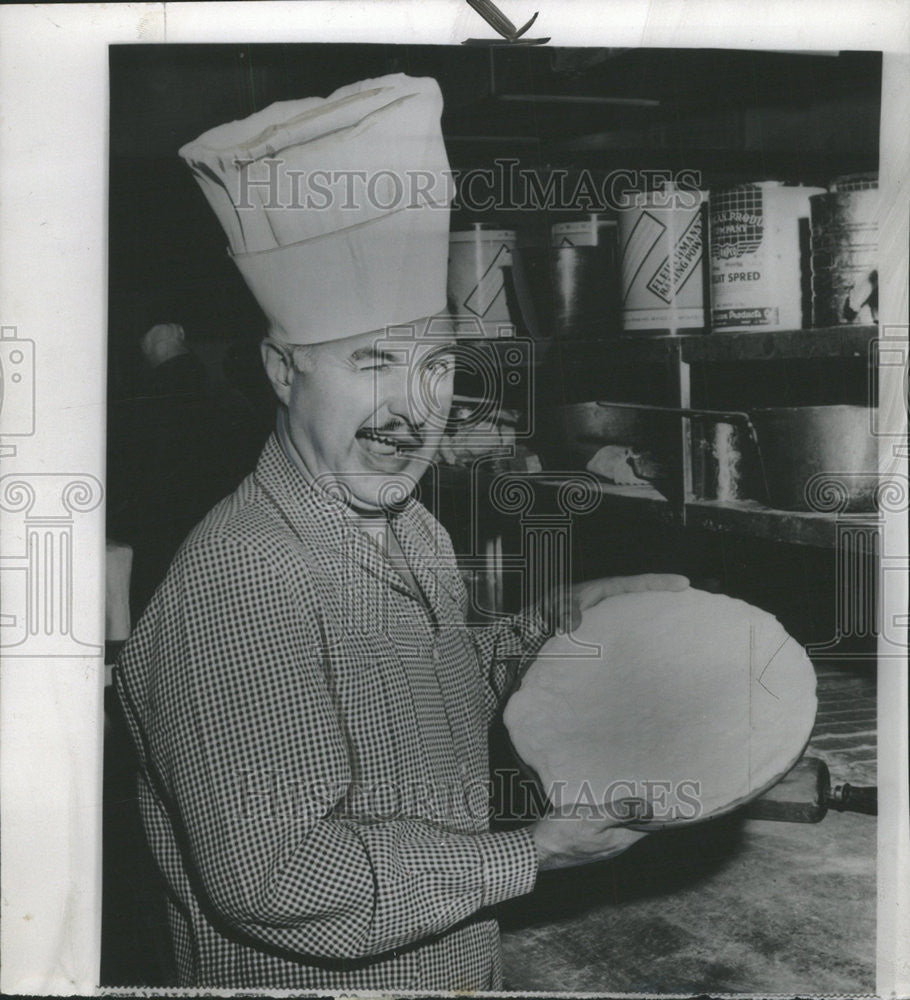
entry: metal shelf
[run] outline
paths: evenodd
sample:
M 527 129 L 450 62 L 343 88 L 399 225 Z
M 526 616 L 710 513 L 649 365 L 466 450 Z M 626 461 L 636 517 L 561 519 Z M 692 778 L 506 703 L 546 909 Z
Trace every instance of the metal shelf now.
M 600 508 L 620 515 L 646 519 L 668 524 L 682 524 L 682 519 L 678 508 L 651 486 L 620 486 L 602 482 L 590 488 L 599 492 L 601 499 Z M 551 477 L 539 476 L 534 478 L 533 482 L 547 487 L 558 488 L 565 481 L 565 477 L 555 476 Z
M 772 541 L 826 548 L 833 548 L 837 544 L 839 516 L 831 513 L 788 511 L 774 509 L 752 500 L 734 501 L 687 500 L 682 511 L 651 487 L 617 486 L 604 482 L 596 486 L 601 498 L 599 511 L 697 530 L 734 533 Z M 851 514 L 848 522 L 854 526 L 860 522 L 876 525 L 878 519 L 873 511 L 863 516 Z M 551 479 L 535 478 L 535 482 L 545 486 L 558 487 L 564 480 L 555 476 Z
M 787 359 L 843 358 L 869 358 L 870 344 L 878 335 L 878 326 L 844 326 L 828 328 L 753 332 L 717 332 L 695 337 L 685 336 L 681 348 L 683 361 L 692 364 L 718 362 L 769 361 Z
M 685 513 L 686 527 L 715 532 L 731 532 L 772 541 L 834 549 L 837 543 L 839 518 L 837 514 L 814 512 L 784 511 L 766 507 L 755 501 L 717 501 L 695 500 L 686 502 Z M 877 522 L 876 515 L 872 511 L 867 516 L 869 525 Z M 862 518 L 850 514 L 849 523 L 854 526 Z
M 750 332 L 746 331 L 674 334 L 669 333 L 636 335 L 626 333 L 611 335 L 605 329 L 597 336 L 574 339 L 550 339 L 537 342 L 535 354 L 539 364 L 554 354 L 566 352 L 575 364 L 580 357 L 589 358 L 608 355 L 611 361 L 636 363 L 665 362 L 680 354 L 683 361 L 690 364 L 728 362 L 769 361 L 787 359 L 843 358 L 850 359 L 869 357 L 870 345 L 878 336 L 878 327 L 874 325 L 853 326 L 845 325 L 828 328 Z

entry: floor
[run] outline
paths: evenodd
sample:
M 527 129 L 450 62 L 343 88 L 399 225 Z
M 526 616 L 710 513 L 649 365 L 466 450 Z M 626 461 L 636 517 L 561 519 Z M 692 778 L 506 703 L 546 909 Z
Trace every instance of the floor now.
M 512 990 L 594 992 L 825 993 L 874 993 L 876 820 L 874 816 L 829 812 L 819 824 L 784 823 L 731 817 L 647 838 L 615 862 L 541 875 L 534 893 L 500 907 L 507 985 Z M 807 753 L 827 760 L 834 783 L 875 784 L 875 681 L 871 666 L 819 669 L 819 714 Z

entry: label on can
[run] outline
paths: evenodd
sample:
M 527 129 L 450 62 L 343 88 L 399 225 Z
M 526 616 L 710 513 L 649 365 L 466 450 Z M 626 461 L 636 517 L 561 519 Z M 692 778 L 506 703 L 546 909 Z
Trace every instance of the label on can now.
M 665 207 L 665 198 L 634 208 L 621 211 L 619 223 L 621 250 L 623 325 L 626 330 L 697 328 L 704 326 L 703 247 L 702 208 Z
M 878 235 L 879 191 L 873 188 L 855 188 L 817 196 L 811 199 L 811 229 L 812 313 L 814 326 L 832 326 L 843 323 L 876 323 L 878 318 Z
M 787 187 L 774 181 L 741 185 L 712 193 L 710 216 L 711 257 L 712 328 L 716 330 L 736 330 L 801 328 L 804 324 L 804 279 L 808 274 L 807 246 L 808 222 L 809 197 L 821 191 L 817 188 Z M 801 238 L 801 224 L 806 228 L 805 238 Z
M 486 324 L 507 324 L 511 322 L 505 293 L 503 267 L 511 266 L 511 252 L 515 245 L 515 232 L 508 230 L 477 230 L 470 232 L 455 232 L 450 235 L 448 283 L 448 293 L 454 304 L 456 315 L 476 317 Z

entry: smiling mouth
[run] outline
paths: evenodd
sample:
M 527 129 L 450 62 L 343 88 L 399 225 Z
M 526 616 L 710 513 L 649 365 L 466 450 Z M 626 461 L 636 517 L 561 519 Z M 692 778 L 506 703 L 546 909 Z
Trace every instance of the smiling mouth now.
M 393 455 L 400 455 L 415 451 L 423 446 L 423 442 L 417 439 L 400 437 L 367 429 L 358 430 L 355 436 L 359 439 L 369 442 L 372 450 L 377 451 L 382 454 Z

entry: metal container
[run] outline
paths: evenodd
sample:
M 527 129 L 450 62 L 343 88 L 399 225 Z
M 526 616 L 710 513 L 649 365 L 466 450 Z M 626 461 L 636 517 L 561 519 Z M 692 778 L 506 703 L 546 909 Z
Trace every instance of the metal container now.
M 874 410 L 856 404 L 758 409 L 749 413 L 757 436 L 770 505 L 778 509 L 829 512 L 874 510 L 878 483 L 878 438 L 872 433 Z
M 718 479 L 718 494 L 724 489 L 742 490 L 739 495 L 721 496 L 703 495 L 703 499 L 738 499 L 752 497 L 781 510 L 826 512 L 824 513 L 874 511 L 878 484 L 878 442 L 872 431 L 875 411 L 864 406 L 848 405 L 758 408 L 747 412 L 680 409 L 679 414 L 693 417 L 693 425 L 703 418 L 714 420 L 716 429 L 736 425 L 740 433 L 728 437 L 722 429 L 713 433 L 724 435 L 728 487 L 721 487 L 722 475 Z M 699 452 L 695 450 L 693 466 L 697 468 Z
M 549 471 L 579 468 L 605 444 L 623 444 L 634 450 L 634 471 L 642 478 L 663 480 L 653 484 L 667 496 L 674 493 L 671 483 L 679 477 L 680 417 L 690 417 L 692 430 L 693 488 L 697 499 L 726 500 L 756 499 L 776 509 L 830 513 L 874 511 L 878 489 L 878 440 L 872 432 L 876 410 L 864 406 L 843 405 L 760 408 L 745 412 L 598 402 L 556 408 L 542 415 L 542 429 L 535 444 Z
M 761 478 L 758 474 L 758 459 L 755 442 L 746 425 L 740 422 L 701 415 L 692 417 L 691 428 L 692 458 L 692 490 L 696 499 L 731 501 L 746 499 L 761 499 Z
M 500 327 L 513 322 L 509 312 L 503 270 L 511 265 L 511 257 L 516 241 L 515 231 L 476 222 L 469 230 L 451 232 L 449 245 L 448 294 L 456 316 L 477 319 L 486 335 L 497 336 Z
M 875 323 L 878 317 L 878 216 L 880 208 L 879 190 L 873 187 L 855 187 L 860 181 L 844 179 L 845 188 L 811 198 L 812 319 L 815 326 L 832 326 L 844 323 Z
M 710 211 L 712 330 L 721 331 L 743 330 L 760 331 L 802 328 L 809 325 L 808 292 L 808 222 L 810 197 L 825 192 L 820 188 L 786 186 L 775 180 L 712 191 Z
M 598 213 L 591 213 L 586 219 L 559 223 L 551 226 L 551 245 L 555 248 L 581 246 L 599 246 L 611 243 L 615 251 L 617 236 L 617 222 L 613 219 L 609 219 Z
M 578 338 L 619 332 L 618 281 L 615 243 L 606 241 L 599 245 L 565 246 L 551 250 L 550 258 L 554 311 L 554 335 L 559 338 Z
M 536 338 L 582 339 L 619 333 L 618 275 L 614 242 L 608 240 L 598 245 L 568 245 L 552 248 L 518 248 L 512 251 L 512 277 L 517 301 L 521 311 L 520 324 Z
M 621 271 L 622 324 L 626 332 L 671 332 L 705 328 L 705 295 L 703 259 L 704 214 L 702 208 L 707 195 L 697 191 L 674 191 L 670 189 L 641 196 L 634 207 L 619 211 L 619 236 Z

